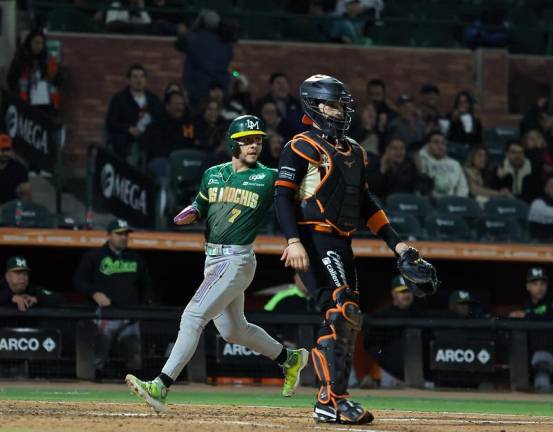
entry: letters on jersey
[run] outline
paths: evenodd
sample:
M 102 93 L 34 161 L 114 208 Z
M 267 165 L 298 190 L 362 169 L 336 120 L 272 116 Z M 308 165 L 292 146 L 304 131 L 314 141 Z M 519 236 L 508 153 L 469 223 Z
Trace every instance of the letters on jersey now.
M 259 200 L 259 196 L 257 193 L 243 189 L 231 187 L 221 187 L 223 188 L 214 187 L 208 188 L 208 198 L 210 204 L 217 203 L 230 203 L 243 205 L 252 209 L 257 207 Z

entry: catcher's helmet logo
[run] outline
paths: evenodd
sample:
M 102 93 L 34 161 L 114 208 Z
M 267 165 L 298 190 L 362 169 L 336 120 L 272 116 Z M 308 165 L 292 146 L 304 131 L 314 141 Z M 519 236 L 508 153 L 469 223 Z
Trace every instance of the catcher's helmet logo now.
M 246 122 L 246 127 L 251 130 L 256 130 L 260 129 L 259 126 L 259 122 L 257 121 L 253 121 L 248 119 Z

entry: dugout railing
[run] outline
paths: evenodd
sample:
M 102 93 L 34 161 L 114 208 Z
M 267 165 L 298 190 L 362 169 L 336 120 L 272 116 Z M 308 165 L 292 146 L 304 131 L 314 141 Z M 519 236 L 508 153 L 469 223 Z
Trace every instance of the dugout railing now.
M 374 318 L 367 315 L 364 320 L 364 329 L 368 334 L 375 331 L 400 330 L 405 384 L 412 387 L 424 388 L 428 373 L 434 374 L 442 371 L 449 375 L 462 371 L 471 374 L 487 371 L 494 374 L 500 368 L 507 374 L 511 390 L 528 390 L 531 374 L 530 366 L 531 348 L 530 340 L 533 336 L 548 337 L 553 329 L 553 322 L 490 318 L 482 319 L 410 319 Z M 35 308 L 23 313 L 12 308 L 0 307 L 0 365 L 16 360 L 27 364 L 43 364 L 42 370 L 46 371 L 62 363 L 74 372 L 65 378 L 93 379 L 94 327 L 87 324 L 96 320 L 124 319 L 140 321 L 143 329 L 155 329 L 148 340 L 144 340 L 143 354 L 148 363 L 152 373 L 158 372 L 166 358 L 166 341 L 175 341 L 182 308 L 160 307 L 144 309 L 124 309 L 72 306 L 60 308 Z M 296 344 L 311 349 L 320 321 L 319 315 L 272 314 L 255 312 L 247 314 L 249 321 L 268 328 L 286 327 L 292 330 Z M 185 379 L 191 382 L 206 382 L 208 375 L 208 357 L 215 339 L 212 331 L 201 338 L 197 351 L 186 369 Z M 315 385 L 315 377 L 311 368 L 302 375 L 302 385 Z M 34 377 L 48 378 L 57 376 L 46 373 Z M 148 348 L 151 344 L 160 346 L 158 352 Z M 44 333 L 42 338 L 32 336 Z M 234 362 L 231 366 L 235 367 L 241 363 Z M 61 348 L 52 345 L 61 344 Z

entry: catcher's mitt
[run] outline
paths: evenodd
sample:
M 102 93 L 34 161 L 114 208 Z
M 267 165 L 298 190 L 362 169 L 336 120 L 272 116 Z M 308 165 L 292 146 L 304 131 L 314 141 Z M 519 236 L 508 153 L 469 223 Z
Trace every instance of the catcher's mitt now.
M 435 269 L 433 265 L 421 258 L 419 252 L 414 248 L 410 247 L 406 251 L 402 253 L 398 259 L 397 266 L 399 271 L 403 277 L 407 286 L 415 296 L 420 297 L 434 294 L 438 287 L 439 283 Z

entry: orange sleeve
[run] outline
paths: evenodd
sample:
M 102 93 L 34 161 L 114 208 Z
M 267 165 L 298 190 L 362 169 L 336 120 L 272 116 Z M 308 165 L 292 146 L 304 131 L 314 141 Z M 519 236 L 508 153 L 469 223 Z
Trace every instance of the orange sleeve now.
M 376 235 L 384 225 L 389 224 L 389 220 L 383 210 L 379 210 L 370 217 L 367 221 L 367 227 Z
M 298 185 L 290 181 L 282 180 L 280 179 L 275 181 L 275 186 L 280 186 L 284 187 L 297 191 L 299 187 Z

